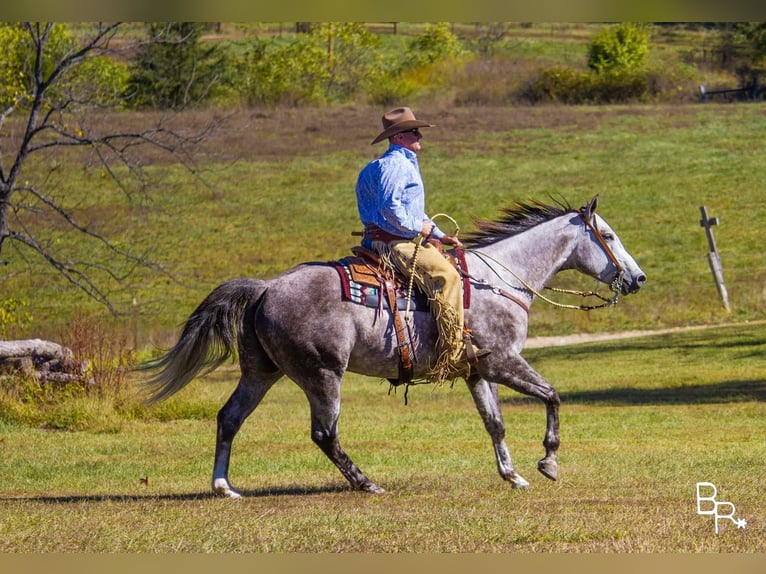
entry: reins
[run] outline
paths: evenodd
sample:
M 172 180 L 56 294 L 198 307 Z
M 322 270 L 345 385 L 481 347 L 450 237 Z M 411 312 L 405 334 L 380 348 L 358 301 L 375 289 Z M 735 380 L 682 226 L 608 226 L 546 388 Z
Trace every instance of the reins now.
M 546 297 L 517 274 L 505 264 L 483 252 L 475 249 L 464 249 L 482 258 L 489 259 L 516 278 L 526 291 L 554 307 L 588 311 L 615 305 L 618 303 L 624 272 L 623 268 L 601 234 L 600 230 L 589 220 L 582 208 L 578 213 L 588 229 L 591 231 L 611 262 L 615 265 L 618 271 L 617 275 L 610 285 L 610 289 L 615 295 L 611 298 L 606 297 L 595 291 L 578 291 L 545 286 L 545 289 L 555 292 L 583 297 L 595 297 L 605 302 L 598 305 L 575 305 L 560 303 Z M 488 287 L 495 293 L 506 297 L 514 301 L 528 312 L 528 306 L 510 293 L 504 289 L 493 285 L 487 279 L 479 279 L 470 275 L 466 274 L 476 284 Z M 506 281 L 496 273 L 508 286 L 519 289 Z M 490 268 L 494 270 L 492 266 L 487 264 Z

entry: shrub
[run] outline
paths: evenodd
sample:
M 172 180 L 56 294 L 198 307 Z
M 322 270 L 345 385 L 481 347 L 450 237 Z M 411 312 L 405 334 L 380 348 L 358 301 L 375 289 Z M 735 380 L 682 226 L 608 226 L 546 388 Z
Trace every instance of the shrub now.
M 90 366 L 85 378 L 64 383 L 42 382 L 31 376 L 22 374 L 4 378 L 0 387 L 0 419 L 18 424 L 63 430 L 90 430 L 100 432 L 113 432 L 119 429 L 126 415 L 134 411 L 138 400 L 131 383 L 131 368 L 135 362 L 133 350 L 128 346 L 124 336 L 114 335 L 115 331 L 102 324 L 83 317 L 76 317 L 64 337 L 64 345 L 70 348 L 78 361 L 87 360 Z
M 278 46 L 274 43 L 265 43 L 257 39 L 248 49 L 244 63 L 245 73 L 248 79 L 245 89 L 245 98 L 248 104 L 284 104 L 291 105 L 323 103 L 325 98 L 325 86 L 329 77 L 327 66 L 327 54 L 317 43 L 311 35 L 301 35 L 287 45 Z
M 130 77 L 129 66 L 107 57 L 98 56 L 84 61 L 77 69 L 76 72 L 68 83 L 70 91 L 77 94 L 77 101 L 89 105 L 108 106 L 118 102 L 122 103 L 122 96 L 127 88 Z
M 643 72 L 639 72 L 622 69 L 613 69 L 594 76 L 591 74 L 589 85 L 582 93 L 583 103 L 602 104 L 623 103 L 637 101 L 646 101 L 649 95 L 647 75 Z
M 99 397 L 121 403 L 130 397 L 130 372 L 135 362 L 135 352 L 128 343 L 127 336 L 102 323 L 79 314 L 70 324 L 68 330 L 63 336 L 63 344 L 72 350 L 74 357 L 80 361 L 88 361 L 90 365 L 89 375 L 95 384 L 89 392 Z
M 615 69 L 596 74 L 564 68 L 553 67 L 542 70 L 537 78 L 532 81 L 523 91 L 523 98 L 532 103 L 555 102 L 570 104 L 597 104 L 618 103 L 634 101 L 645 101 L 650 95 L 647 73 Z
M 522 91 L 522 97 L 532 103 L 552 102 L 575 103 L 579 100 L 583 91 L 582 85 L 588 81 L 589 76 L 569 68 L 557 67 L 549 67 L 540 71 L 537 77 L 530 82 Z
M 249 43 L 241 63 L 245 100 L 251 104 L 275 104 L 300 105 L 347 101 L 370 89 L 380 97 L 394 87 L 398 76 L 395 70 L 396 64 L 385 63 L 379 51 L 381 43 L 380 38 L 372 34 L 361 23 L 328 23 L 312 27 L 310 33 L 299 35 L 285 45 L 279 39 L 266 42 L 256 38 Z
M 649 65 L 646 72 L 647 90 L 652 99 L 665 102 L 676 101 L 696 101 L 699 82 L 697 77 L 695 68 L 691 65 L 682 63 L 676 60 L 666 61 L 653 65 Z
M 409 100 L 417 93 L 420 88 L 419 84 L 414 80 L 396 72 L 389 73 L 378 73 L 371 76 L 365 83 L 365 92 L 370 103 L 383 106 L 392 106 L 403 101 Z
M 380 51 L 381 43 L 380 37 L 370 33 L 362 23 L 329 23 L 321 26 L 314 31 L 315 36 L 328 48 L 328 77 L 326 91 L 328 98 L 334 101 L 343 101 L 354 97 L 358 92 L 363 91 L 370 82 L 385 74 L 387 66 L 383 61 Z
M 418 67 L 430 65 L 449 58 L 462 55 L 464 51 L 461 42 L 451 31 L 448 23 L 440 23 L 426 26 L 424 33 L 415 37 L 408 47 L 406 54 L 408 60 L 404 63 L 404 67 Z
M 72 104 L 106 105 L 115 103 L 127 84 L 128 70 L 126 65 L 104 56 L 87 59 L 78 64 L 65 69 L 63 74 L 46 93 L 47 105 L 51 108 L 65 107 Z M 0 50 L 4 56 L 0 60 L 0 107 L 5 109 L 17 103 L 24 104 L 25 100 L 32 97 L 34 54 L 35 47 L 29 32 L 19 24 L 0 24 Z M 42 73 L 45 81 L 57 62 L 77 49 L 77 42 L 66 24 L 53 24 L 42 61 Z
M 617 70 L 634 72 L 643 69 L 648 52 L 649 40 L 649 35 L 645 26 L 628 23 L 624 23 L 605 29 L 597 34 L 589 46 L 588 59 L 588 67 L 598 73 Z

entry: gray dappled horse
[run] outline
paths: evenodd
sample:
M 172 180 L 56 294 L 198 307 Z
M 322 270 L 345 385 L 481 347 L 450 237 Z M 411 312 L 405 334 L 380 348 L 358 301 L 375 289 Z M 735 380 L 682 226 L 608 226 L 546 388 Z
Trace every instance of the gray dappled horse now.
M 188 319 L 178 342 L 164 356 L 143 364 L 141 368 L 156 373 L 146 383 L 153 392 L 150 401 L 165 399 L 180 390 L 201 372 L 211 372 L 238 351 L 241 376 L 237 387 L 218 415 L 212 489 L 220 495 L 236 498 L 241 495 L 229 484 L 228 473 L 232 441 L 243 423 L 278 379 L 287 375 L 303 390 L 310 404 L 312 439 L 355 489 L 379 494 L 385 491 L 367 478 L 342 449 L 338 437 L 342 377 L 347 370 L 373 377 L 396 379 L 399 360 L 390 313 L 342 300 L 338 273 L 331 263 L 303 263 L 268 281 L 244 278 L 227 281 L 213 290 Z M 464 240 L 468 270 L 472 286 L 470 304 L 464 313 L 477 347 L 493 351 L 472 368 L 465 380 L 493 443 L 499 474 L 515 488 L 529 489 L 529 483 L 515 471 L 505 439 L 505 428 L 498 396 L 498 384 L 544 401 L 547 413 L 547 428 L 544 438 L 545 456 L 538 463 L 538 471 L 553 481 L 558 476 L 557 451 L 559 444 L 559 397 L 555 389 L 520 356 L 527 335 L 529 306 L 556 272 L 573 268 L 610 286 L 617 296 L 637 292 L 647 278 L 606 221 L 596 214 L 597 196 L 580 210 L 532 202 L 504 210 L 501 220 L 477 222 L 477 230 Z M 436 329 L 429 311 L 413 312 L 414 378 L 422 377 L 435 346 Z

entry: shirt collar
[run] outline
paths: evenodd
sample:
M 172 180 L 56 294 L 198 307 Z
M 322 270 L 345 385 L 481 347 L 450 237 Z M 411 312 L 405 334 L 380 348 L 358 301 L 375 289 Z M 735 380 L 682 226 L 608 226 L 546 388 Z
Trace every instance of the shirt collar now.
M 411 150 L 397 144 L 391 143 L 386 153 L 393 153 L 397 152 L 401 153 L 408 159 L 412 162 L 417 163 L 417 154 Z

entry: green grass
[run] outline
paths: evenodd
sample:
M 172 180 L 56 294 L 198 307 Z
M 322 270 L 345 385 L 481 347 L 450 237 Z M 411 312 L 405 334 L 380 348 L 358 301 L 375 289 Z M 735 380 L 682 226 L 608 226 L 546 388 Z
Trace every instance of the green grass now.
M 467 233 L 473 217 L 492 217 L 513 201 L 562 195 L 577 207 L 599 192 L 601 210 L 650 277 L 645 289 L 611 309 L 588 313 L 557 310 L 538 301 L 531 311 L 531 336 L 738 322 L 740 326 L 602 343 L 528 350 L 527 358 L 562 394 L 561 480 L 552 484 L 535 471 L 544 430 L 544 406 L 505 389 L 501 391 L 509 444 L 517 470 L 533 484 L 532 492 L 513 492 L 498 478 L 489 441 L 466 389 L 412 388 L 408 407 L 400 391 L 389 396 L 385 384 L 349 374 L 345 382 L 341 435 L 345 449 L 371 478 L 390 492 L 381 498 L 348 491 L 344 480 L 310 441 L 305 396 L 287 380 L 276 386 L 243 428 L 234 445 L 231 480 L 250 496 L 236 502 L 215 499 L 208 493 L 217 411 L 233 389 L 238 373 L 226 367 L 151 410 L 120 394 L 23 403 L 4 392 L 0 398 L 0 552 L 538 552 L 764 552 L 764 324 L 763 230 L 764 226 L 763 163 L 759 144 L 765 125 L 762 104 L 707 104 L 583 107 L 455 107 L 446 93 L 406 103 L 437 126 L 428 131 L 421 161 L 431 213 L 449 212 Z M 160 262 L 168 274 L 146 271 L 135 274 L 130 290 L 106 283 L 128 315 L 112 318 L 27 253 L 3 249 L 2 289 L 24 303 L 32 323 L 8 329 L 10 337 L 61 338 L 81 316 L 103 321 L 108 331 L 127 336 L 140 355 L 175 342 L 179 325 L 216 284 L 236 276 L 272 277 L 297 262 L 346 256 L 358 226 L 353 187 L 358 170 L 383 148 L 368 145 L 378 128 L 381 109 L 361 105 L 322 108 L 201 110 L 181 114 L 177 125 L 191 129 L 212 120 L 218 128 L 198 151 L 198 168 L 209 185 L 201 184 L 173 162 L 149 152 L 143 159 L 154 188 L 132 205 L 84 158 L 50 155 L 27 174 L 67 204 L 81 220 Z M 512 30 L 497 64 L 526 71 L 545 61 L 576 63 L 592 30 L 587 24 L 553 24 Z M 694 513 L 694 483 L 711 480 L 749 523 L 743 531 L 726 522 L 716 537 L 711 519 Z M 733 310 L 728 315 L 719 303 L 706 261 L 707 243 L 697 220 L 703 203 L 722 222 L 715 230 Z M 99 251 L 51 222 L 42 233 L 74 260 Z M 115 113 L 91 120 L 131 128 L 146 127 L 152 113 Z M 674 29 L 662 49 L 675 42 L 688 51 L 698 41 Z M 565 272 L 557 285 L 591 289 L 593 282 Z M 417 33 L 419 28 L 401 25 L 402 35 Z
M 766 347 L 764 325 L 720 328 L 565 347 L 529 349 L 528 359 L 561 393 L 560 481 L 550 483 L 535 471 L 545 424 L 544 407 L 507 389 L 500 391 L 515 468 L 533 484 L 530 492 L 512 491 L 497 475 L 490 444 L 467 391 L 461 384 L 451 388 L 414 387 L 406 407 L 401 392 L 388 396 L 385 383 L 351 375 L 346 379 L 340 430 L 343 447 L 368 476 L 389 491 L 382 497 L 348 491 L 342 476 L 310 441 L 307 403 L 297 387 L 285 380 L 276 386 L 247 421 L 234 444 L 231 479 L 248 496 L 238 501 L 218 500 L 208 493 L 216 427 L 212 414 L 232 390 L 237 377 L 233 367 L 218 371 L 208 380 L 197 381 L 165 404 L 205 404 L 211 416 L 160 422 L 148 416 L 123 423 L 121 432 L 55 432 L 0 423 L 0 553 L 17 552 L 565 552 L 764 553 L 766 422 L 763 358 Z M 720 500 L 731 501 L 748 524 L 744 530 L 722 521 L 720 535 L 714 534 L 712 518 L 695 514 L 695 483 L 703 481 L 716 483 Z
M 538 302 L 532 309 L 532 335 L 647 328 L 764 319 L 763 287 L 766 276 L 760 255 L 766 200 L 760 189 L 764 173 L 757 141 L 766 125 L 761 105 L 709 105 L 675 106 L 496 108 L 416 109 L 437 124 L 424 141 L 421 164 L 429 195 L 428 211 L 447 212 L 458 220 L 463 234 L 472 228 L 472 217 L 492 218 L 513 201 L 562 195 L 577 207 L 599 193 L 601 211 L 648 274 L 648 283 L 638 296 L 624 298 L 617 308 L 588 314 L 560 311 Z M 161 262 L 170 276 L 151 271 L 135 274 L 129 291 L 107 284 L 132 318 L 114 324 L 132 333 L 138 347 L 172 341 L 177 327 L 216 284 L 236 276 L 270 277 L 303 260 L 327 260 L 346 255 L 356 240 L 349 234 L 359 227 L 353 191 L 357 171 L 381 149 L 368 145 L 380 111 L 364 107 L 278 110 L 257 114 L 243 110 L 218 120 L 220 128 L 199 152 L 200 167 L 210 187 L 194 181 L 177 166 L 157 164 L 148 171 L 159 183 L 141 210 L 131 207 L 91 169 L 61 167 L 50 177 L 50 187 L 78 207 L 74 211 L 90 223 Z M 39 261 L 8 250 L 4 289 L 26 303 L 33 322 L 14 336 L 56 337 L 79 312 L 93 313 L 96 306 Z M 707 243 L 699 222 L 701 204 L 722 221 L 715 230 L 732 308 L 731 316 L 721 306 L 706 260 Z M 49 228 L 51 240 L 67 244 L 73 259 L 95 252 L 93 246 Z M 591 289 L 594 282 L 567 272 L 556 284 Z M 189 125 L 213 118 L 212 113 L 198 112 L 182 117 Z M 130 125 L 141 118 L 126 114 L 109 119 Z

